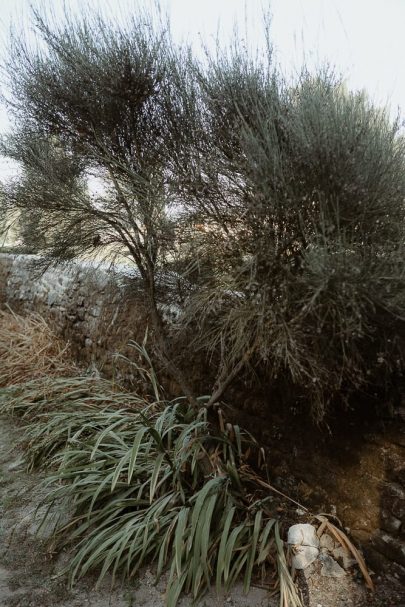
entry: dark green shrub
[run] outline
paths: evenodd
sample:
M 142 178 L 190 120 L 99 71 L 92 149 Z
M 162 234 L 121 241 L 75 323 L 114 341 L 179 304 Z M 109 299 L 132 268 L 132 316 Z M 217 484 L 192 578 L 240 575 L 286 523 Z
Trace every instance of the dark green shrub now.
M 326 69 L 315 76 L 305 73 L 296 85 L 287 87 L 267 63 L 252 64 L 248 58 L 237 54 L 199 71 L 205 133 L 205 155 L 188 150 L 196 177 L 194 187 L 189 187 L 186 174 L 183 181 L 191 220 L 206 226 L 195 238 L 199 285 L 188 303 L 187 322 L 201 329 L 193 344 L 221 354 L 222 370 L 211 402 L 220 397 L 224 388 L 247 363 L 264 368 L 273 382 L 282 375 L 311 406 L 314 417 L 321 421 L 330 402 L 338 396 L 346 401 L 353 392 L 381 389 L 402 373 L 405 290 L 403 258 L 404 244 L 405 144 L 397 123 L 391 124 L 386 112 L 373 106 L 364 94 L 348 92 L 342 82 Z
M 3 189 L 2 204 L 8 213 L 20 212 L 25 245 L 56 263 L 100 252 L 127 257 L 138 269 L 147 302 L 155 352 L 165 372 L 172 376 L 193 404 L 197 404 L 173 348 L 157 300 L 157 277 L 176 261 L 178 268 L 188 268 L 190 298 L 180 324 L 193 330 L 192 348 L 214 353 L 220 368 L 209 405 L 215 403 L 242 369 L 250 365 L 265 369 L 269 380 L 286 379 L 311 406 L 316 419 L 322 419 L 328 403 L 339 394 L 347 399 L 352 392 L 381 388 L 402 372 L 401 336 L 404 316 L 404 247 L 405 145 L 397 123 L 392 124 L 384 110 L 373 107 L 364 94 L 348 92 L 343 82 L 328 70 L 303 75 L 296 84 L 287 84 L 273 68 L 271 50 L 255 59 L 237 45 L 198 65 L 188 53 L 174 47 L 165 28 L 154 27 L 152 18 L 139 15 L 123 30 L 93 16 L 55 26 L 36 14 L 36 27 L 42 38 L 42 46 L 34 49 L 14 38 L 9 68 L 14 96 L 10 103 L 18 128 L 4 144 L 4 151 L 22 163 L 22 177 Z M 89 174 L 102 178 L 105 188 L 101 194 L 90 194 L 85 183 Z

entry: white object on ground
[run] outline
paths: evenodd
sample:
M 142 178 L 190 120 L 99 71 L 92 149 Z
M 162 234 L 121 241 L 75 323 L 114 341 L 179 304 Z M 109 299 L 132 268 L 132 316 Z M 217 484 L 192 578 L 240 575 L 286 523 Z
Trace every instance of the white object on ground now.
M 309 524 L 298 524 L 291 526 L 288 532 L 288 543 L 292 551 L 292 566 L 296 569 L 304 569 L 317 559 L 319 552 L 319 540 L 317 536 L 315 527 Z

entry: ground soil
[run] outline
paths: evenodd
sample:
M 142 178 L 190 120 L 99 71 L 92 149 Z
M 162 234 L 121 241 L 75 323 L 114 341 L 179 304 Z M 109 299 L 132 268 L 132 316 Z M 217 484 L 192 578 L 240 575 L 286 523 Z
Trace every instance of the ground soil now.
M 102 588 L 95 590 L 95 578 L 88 577 L 72 589 L 68 588 L 66 576 L 63 571 L 69 559 L 69 554 L 55 552 L 48 528 L 40 526 L 41 514 L 41 502 L 44 496 L 44 489 L 41 485 L 42 475 L 35 473 L 27 473 L 22 452 L 17 448 L 23 431 L 14 421 L 0 418 L 0 605 L 6 607 L 108 607 L 164 607 L 164 580 L 155 586 L 153 571 L 148 569 L 133 583 L 111 590 L 109 580 L 104 581 Z M 398 581 L 394 576 L 377 579 L 377 593 L 368 593 L 355 570 L 339 579 L 321 577 L 313 565 L 298 581 L 306 607 L 405 607 L 405 596 L 402 592 Z M 212 592 L 207 594 L 200 603 L 201 607 L 277 607 L 278 597 L 270 597 L 265 590 L 253 587 L 248 596 L 244 595 L 240 587 L 236 587 L 230 595 L 218 597 Z M 191 601 L 186 597 L 181 600 L 180 607 L 190 607 Z

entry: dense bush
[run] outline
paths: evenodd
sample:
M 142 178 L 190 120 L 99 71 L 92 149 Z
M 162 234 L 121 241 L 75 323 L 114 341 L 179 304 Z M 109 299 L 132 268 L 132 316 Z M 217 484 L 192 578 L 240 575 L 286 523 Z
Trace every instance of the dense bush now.
M 385 112 L 372 106 L 364 94 L 348 92 L 337 77 L 325 70 L 314 77 L 305 73 L 295 87 L 284 87 L 276 75 L 269 79 L 270 66 L 259 64 L 252 69 L 248 58 L 239 55 L 217 62 L 208 72 L 200 73 L 200 96 L 204 109 L 201 116 L 206 126 L 206 154 L 188 152 L 200 180 L 200 190 L 195 194 L 194 183 L 182 174 L 188 208 L 198 221 L 208 227 L 193 240 L 199 253 L 198 286 L 188 304 L 188 321 L 201 329 L 194 343 L 222 353 L 222 383 L 240 369 L 240 362 L 263 366 L 273 380 L 282 375 L 298 388 L 297 392 L 309 399 L 316 419 L 323 418 L 328 402 L 340 392 L 342 397 L 380 385 L 402 373 L 405 290 L 403 259 L 404 244 L 405 146 L 397 124 L 391 124 Z
M 237 39 L 228 52 L 221 51 L 199 63 L 188 53 L 173 46 L 167 31 L 141 15 L 124 31 L 95 17 L 55 27 L 36 14 L 36 26 L 43 44 L 35 50 L 14 38 L 9 68 L 14 96 L 10 103 L 18 126 L 3 148 L 23 165 L 22 179 L 5 187 L 2 200 L 8 210 L 20 209 L 25 243 L 55 262 L 98 251 L 129 257 L 140 271 L 150 311 L 156 353 L 196 406 L 185 372 L 174 363 L 171 336 L 163 325 L 156 294 L 156 275 L 174 262 L 189 276 L 189 292 L 179 330 L 192 331 L 191 349 L 214 354 L 219 370 L 209 404 L 216 402 L 239 373 L 254 366 L 272 382 L 288 381 L 311 408 L 315 418 L 321 421 L 331 400 L 391 384 L 402 373 L 405 290 L 403 265 L 405 177 L 405 144 L 397 123 L 391 123 L 386 112 L 373 106 L 364 94 L 348 92 L 343 81 L 328 70 L 304 74 L 294 83 L 286 83 L 273 67 L 270 47 L 255 59 L 239 48 Z M 104 179 L 103 194 L 90 194 L 85 184 L 89 173 Z

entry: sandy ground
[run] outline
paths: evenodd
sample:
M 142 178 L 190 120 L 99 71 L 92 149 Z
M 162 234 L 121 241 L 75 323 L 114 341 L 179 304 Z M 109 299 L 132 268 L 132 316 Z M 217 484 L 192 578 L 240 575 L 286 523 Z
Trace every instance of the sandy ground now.
M 72 590 L 68 588 L 63 569 L 68 559 L 68 554 L 56 554 L 49 539 L 49 529 L 40 527 L 41 502 L 43 495 L 40 475 L 26 472 L 22 454 L 17 447 L 21 432 L 17 425 L 6 419 L 0 418 L 0 606 L 9 607 L 164 607 L 164 580 L 155 586 L 153 572 L 147 569 L 130 585 L 112 590 L 108 579 L 98 591 L 94 589 L 94 579 L 89 577 L 75 586 Z M 394 607 L 405 606 L 399 591 L 379 601 L 366 592 L 360 580 L 355 576 L 348 575 L 342 579 L 322 578 L 315 569 L 300 580 L 305 607 L 350 607 L 371 606 Z M 275 607 L 279 605 L 278 598 L 269 596 L 263 589 L 255 588 L 245 597 L 240 587 L 236 587 L 228 596 L 217 597 L 213 592 L 208 594 L 199 602 L 199 607 Z M 181 600 L 179 607 L 190 607 L 192 602 L 186 597 Z

